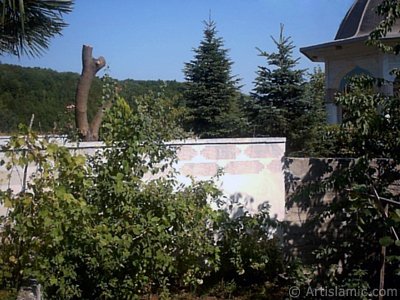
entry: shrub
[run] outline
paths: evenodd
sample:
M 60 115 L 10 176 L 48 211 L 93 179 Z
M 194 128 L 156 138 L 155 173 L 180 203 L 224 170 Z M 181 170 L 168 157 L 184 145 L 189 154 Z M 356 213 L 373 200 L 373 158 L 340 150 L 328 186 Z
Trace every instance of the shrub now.
M 227 211 L 211 209 L 210 203 L 221 201 L 221 193 L 211 181 L 195 182 L 187 186 L 179 185 L 173 168 L 177 151 L 164 142 L 183 134 L 174 124 L 175 112 L 170 111 L 162 98 L 147 96 L 134 100 L 132 108 L 120 97 L 111 110 L 106 114 L 102 131 L 105 147 L 90 157 L 74 153 L 65 147 L 39 137 L 27 128 L 21 136 L 13 137 L 5 148 L 8 170 L 22 173 L 21 192 L 8 190 L 1 192 L 1 203 L 10 209 L 6 216 L 1 217 L 0 248 L 0 288 L 18 290 L 25 281 L 34 278 L 42 285 L 46 299 L 136 299 L 144 295 L 159 294 L 163 299 L 182 292 L 184 296 L 197 291 L 224 289 L 218 294 L 235 293 L 243 287 L 249 290 L 256 286 L 261 290 L 275 288 L 277 275 L 284 269 L 278 240 L 272 239 L 271 231 L 276 228 L 277 222 L 269 217 L 268 206 L 264 206 L 259 214 L 252 216 L 246 213 L 231 219 Z M 35 170 L 28 181 L 27 175 L 28 167 Z
M 25 187 L 18 193 L 11 191 L 2 192 L 1 201 L 11 211 L 1 220 L 0 285 L 18 289 L 24 280 L 35 277 L 43 286 L 46 298 L 55 299 L 135 298 L 142 294 L 157 293 L 167 296 L 172 287 L 181 289 L 198 286 L 205 277 L 218 267 L 219 251 L 215 244 L 212 227 L 215 214 L 207 202 L 220 196 L 220 192 L 209 182 L 197 183 L 187 187 L 179 186 L 175 179 L 175 173 L 171 167 L 175 159 L 175 150 L 165 145 L 165 141 L 177 135 L 174 124 L 161 104 L 162 99 L 146 97 L 137 100 L 132 110 L 123 99 L 119 99 L 106 118 L 103 134 L 107 148 L 90 158 L 72 153 L 66 148 L 37 137 L 33 132 L 27 130 L 24 137 L 14 137 L 5 149 L 8 157 L 7 168 L 11 171 L 24 170 L 28 164 L 36 169 Z

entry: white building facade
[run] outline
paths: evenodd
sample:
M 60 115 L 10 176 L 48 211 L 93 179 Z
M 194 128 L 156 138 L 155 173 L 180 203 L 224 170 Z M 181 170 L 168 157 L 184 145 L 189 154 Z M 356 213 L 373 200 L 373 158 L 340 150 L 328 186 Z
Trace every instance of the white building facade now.
M 347 78 L 354 75 L 363 74 L 370 75 L 376 78 L 381 78 L 387 80 L 387 84 L 380 88 L 380 91 L 386 94 L 393 94 L 393 82 L 397 79 L 391 73 L 392 69 L 400 67 L 400 56 L 382 52 L 374 46 L 369 46 L 366 43 L 372 30 L 380 23 L 381 17 L 376 14 L 376 8 L 383 0 L 356 0 L 344 18 L 340 26 L 334 41 L 302 48 L 299 50 L 305 55 L 314 62 L 322 62 L 325 64 L 326 86 L 326 107 L 328 115 L 328 123 L 333 124 L 341 123 L 342 113 L 340 107 L 335 104 L 334 99 L 335 94 L 344 90 Z M 400 42 L 400 24 L 396 23 L 388 34 L 385 39 L 388 44 Z

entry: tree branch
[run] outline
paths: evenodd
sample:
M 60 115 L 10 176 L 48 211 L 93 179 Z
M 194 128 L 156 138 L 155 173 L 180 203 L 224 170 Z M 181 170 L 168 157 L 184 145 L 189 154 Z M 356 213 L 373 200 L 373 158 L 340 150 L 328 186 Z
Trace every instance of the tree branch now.
M 91 123 L 90 128 L 91 136 L 93 140 L 98 140 L 99 138 L 99 132 L 104 113 L 106 110 L 110 109 L 113 104 L 114 103 L 110 100 L 109 100 L 99 107 L 99 108 Z

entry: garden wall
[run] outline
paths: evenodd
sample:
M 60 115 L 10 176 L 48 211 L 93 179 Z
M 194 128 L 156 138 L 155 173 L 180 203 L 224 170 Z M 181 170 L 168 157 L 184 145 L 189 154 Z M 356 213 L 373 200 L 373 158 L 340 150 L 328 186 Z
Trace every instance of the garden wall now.
M 349 167 L 350 164 L 354 163 L 354 159 L 339 158 L 341 159 L 327 158 L 285 158 L 285 189 L 286 195 L 284 224 L 285 222 L 285 228 L 283 237 L 286 254 L 294 257 L 298 257 L 307 263 L 313 262 L 314 258 L 312 252 L 320 246 L 322 237 L 326 239 L 332 238 L 336 239 L 339 238 L 337 230 L 339 224 L 334 224 L 331 219 L 325 219 L 321 222 L 320 216 L 326 208 L 336 197 L 335 192 L 331 191 L 317 190 L 313 189 L 313 196 L 309 196 L 307 192 L 307 188 L 314 183 L 326 178 L 337 172 Z
M 231 214 L 240 214 L 242 205 L 252 212 L 256 212 L 260 206 L 269 203 L 271 215 L 283 220 L 285 212 L 285 193 L 283 167 L 283 160 L 285 149 L 285 138 L 249 138 L 247 139 L 219 139 L 187 140 L 183 142 L 174 142 L 169 145 L 173 147 L 179 146 L 177 169 L 180 173 L 178 180 L 183 183 L 190 183 L 189 175 L 198 180 L 204 180 L 212 178 L 217 172 L 219 168 L 223 168 L 223 174 L 216 183 L 223 189 L 225 195 L 237 203 Z M 24 170 L 14 170 L 10 179 L 7 178 L 7 172 L 4 166 L 0 166 L 0 189 L 12 188 L 14 192 L 20 191 Z M 90 155 L 103 148 L 104 144 L 100 142 L 85 142 L 78 145 L 69 143 L 64 144 L 72 151 L 76 151 Z M 1 137 L 0 146 L 7 142 L 8 137 Z M 0 151 L 0 160 L 4 158 L 4 153 Z M 0 213 L 4 214 L 5 209 L 0 206 Z M 28 175 L 33 169 L 32 165 L 28 169 Z M 60 139 L 56 140 L 60 143 L 64 142 Z

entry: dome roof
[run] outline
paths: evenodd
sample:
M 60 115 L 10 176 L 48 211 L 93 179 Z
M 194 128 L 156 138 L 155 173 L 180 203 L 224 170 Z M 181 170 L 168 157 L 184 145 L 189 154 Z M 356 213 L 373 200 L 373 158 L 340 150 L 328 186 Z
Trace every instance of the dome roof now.
M 347 39 L 360 37 L 368 35 L 378 24 L 383 18 L 375 13 L 376 9 L 378 5 L 383 1 L 381 0 L 355 0 L 355 2 L 347 13 L 342 22 L 336 35 L 335 40 Z M 393 27 L 391 32 L 387 34 L 387 37 L 400 37 L 400 25 L 398 21 Z

